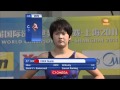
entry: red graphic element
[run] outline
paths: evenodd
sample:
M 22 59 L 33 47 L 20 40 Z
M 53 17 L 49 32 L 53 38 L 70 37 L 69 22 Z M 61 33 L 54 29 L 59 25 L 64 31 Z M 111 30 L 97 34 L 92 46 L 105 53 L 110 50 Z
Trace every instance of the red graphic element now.
M 38 28 L 38 27 L 37 23 L 34 23 L 32 27 L 35 32 Z
M 36 59 L 35 58 L 34 63 L 39 63 L 39 61 L 40 60 Z
M 68 70 L 51 70 L 51 74 L 54 75 L 67 75 L 71 72 Z

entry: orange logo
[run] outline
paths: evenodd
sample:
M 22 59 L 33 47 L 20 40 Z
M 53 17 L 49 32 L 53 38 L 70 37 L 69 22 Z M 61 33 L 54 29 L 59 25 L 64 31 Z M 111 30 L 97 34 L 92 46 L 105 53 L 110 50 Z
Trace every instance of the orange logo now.
M 105 18 L 103 19 L 102 20 L 102 24 L 105 25 L 110 25 L 109 20 L 110 19 Z

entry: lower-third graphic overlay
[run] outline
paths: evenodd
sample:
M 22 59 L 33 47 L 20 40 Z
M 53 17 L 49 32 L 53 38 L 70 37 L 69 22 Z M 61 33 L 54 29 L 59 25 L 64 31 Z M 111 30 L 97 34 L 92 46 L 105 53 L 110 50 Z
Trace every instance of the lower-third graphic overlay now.
M 24 58 L 24 69 L 27 70 L 95 70 L 97 66 L 96 65 L 96 59 L 94 58 L 83 58 L 69 59 L 63 58 L 61 59 L 62 58 L 52 59 L 45 58 L 47 59 L 43 58 L 45 59 L 41 58 L 36 59 L 32 58 Z

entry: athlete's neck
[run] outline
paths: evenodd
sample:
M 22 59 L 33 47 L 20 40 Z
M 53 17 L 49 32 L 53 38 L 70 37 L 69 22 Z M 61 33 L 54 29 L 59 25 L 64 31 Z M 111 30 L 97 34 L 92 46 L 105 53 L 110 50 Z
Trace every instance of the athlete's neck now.
M 71 50 L 67 48 L 55 48 L 53 51 L 54 53 L 59 54 L 65 54 L 69 52 Z

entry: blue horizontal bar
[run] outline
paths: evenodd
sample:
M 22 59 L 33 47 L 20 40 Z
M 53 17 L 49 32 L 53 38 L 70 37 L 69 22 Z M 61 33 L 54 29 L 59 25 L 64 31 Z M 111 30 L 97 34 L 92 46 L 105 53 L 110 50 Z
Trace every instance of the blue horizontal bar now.
M 53 61 L 56 61 L 60 59 L 63 59 L 63 61 L 65 60 L 69 60 L 71 64 L 73 62 L 71 61 L 72 59 L 76 60 L 80 60 L 80 59 L 82 60 L 80 61 L 85 60 L 85 64 L 94 64 L 98 61 L 94 58 L 54 58 L 55 59 L 47 58 L 42 59 L 44 58 L 36 58 L 41 61 L 38 61 L 39 62 L 35 64 L 40 64 L 38 63 L 42 62 L 41 63 L 44 61 L 46 62 L 43 63 L 47 63 L 46 64 L 50 62 L 51 60 L 51 62 L 56 63 Z M 27 64 L 34 64 L 36 63 L 33 61 L 37 59 L 33 58 L 24 58 L 24 63 Z M 48 60 L 49 62 L 47 62 Z M 79 63 L 78 61 L 77 63 Z M 65 62 L 63 62 L 63 63 L 64 63 Z M 81 63 L 82 62 L 80 62 L 80 63 Z
M 52 63 L 48 64 L 44 63 L 45 64 L 41 63 L 43 64 L 26 64 L 23 66 L 28 67 L 92 67 L 97 65 L 95 64 L 78 64 L 80 63 L 72 64 L 73 63 L 67 64 L 62 64 L 56 63 L 58 64 L 50 64 Z
M 25 70 L 95 70 L 97 68 L 95 67 L 24 67 Z

